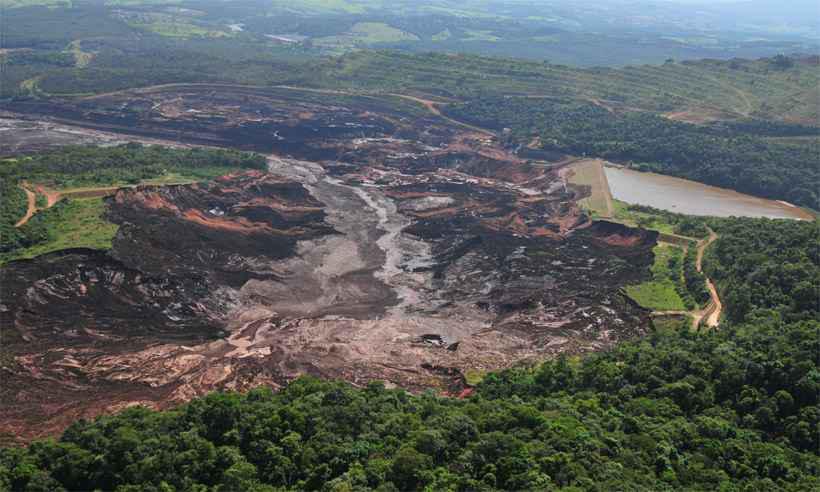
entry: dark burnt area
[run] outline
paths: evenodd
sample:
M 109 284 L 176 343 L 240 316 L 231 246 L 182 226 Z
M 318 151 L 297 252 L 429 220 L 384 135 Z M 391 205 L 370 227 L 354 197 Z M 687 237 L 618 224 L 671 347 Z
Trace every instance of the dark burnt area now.
M 333 141 L 345 141 L 353 138 L 380 137 L 396 133 L 401 120 L 407 119 L 407 114 L 390 106 L 386 101 L 370 97 L 321 94 L 283 89 L 257 89 L 244 87 L 201 84 L 132 91 L 83 99 L 53 99 L 46 101 L 27 100 L 2 102 L 0 108 L 23 117 L 51 120 L 91 129 L 113 131 L 144 137 L 170 139 L 192 143 L 227 147 L 286 155 L 313 160 L 333 159 L 339 156 L 339 145 L 327 145 Z
M 323 205 L 311 196 L 300 184 L 281 180 L 261 172 L 250 172 L 221 178 L 211 183 L 160 187 L 148 186 L 121 190 L 107 201 L 107 218 L 121 226 L 110 251 L 68 250 L 8 263 L 0 271 L 3 337 L 16 330 L 27 340 L 47 340 L 52 344 L 69 344 L 101 339 L 97 332 L 118 337 L 151 335 L 154 340 L 173 339 L 195 342 L 218 336 L 222 325 L 220 319 L 230 306 L 229 300 L 216 293 L 222 287 L 238 287 L 253 278 L 276 278 L 269 265 L 274 261 L 294 255 L 296 242 L 335 232 L 324 221 Z
M 211 285 L 203 275 L 190 275 L 182 277 L 153 276 L 128 266 L 101 250 L 73 249 L 42 255 L 35 259 L 12 262 L 0 270 L 0 282 L 2 286 L 2 334 L 4 338 L 16 331 L 27 344 L 58 343 L 63 346 L 81 344 L 110 335 L 133 337 L 149 335 L 170 340 L 201 340 L 216 337 L 221 330 L 197 301 L 208 294 Z
M 311 196 L 300 184 L 281 180 L 260 172 L 250 172 L 219 179 L 213 182 L 192 185 L 123 189 L 108 200 L 108 219 L 121 226 L 113 244 L 112 256 L 142 271 L 160 275 L 204 275 L 216 284 L 237 287 L 254 278 L 276 278 L 266 268 L 270 262 L 295 255 L 296 242 L 335 233 L 324 221 L 323 205 Z
M 432 244 L 435 263 L 432 269 L 448 300 L 455 303 L 469 302 L 496 315 L 497 323 L 504 324 L 507 316 L 540 310 L 566 322 L 561 324 L 559 332 L 582 338 L 597 339 L 604 328 L 613 326 L 611 338 L 623 339 L 640 334 L 646 329 L 648 312 L 631 302 L 622 292 L 623 286 L 647 280 L 658 233 L 607 222 L 595 222 L 560 235 L 558 225 L 543 222 L 540 218 L 549 213 L 559 213 L 568 206 L 560 201 L 525 204 L 515 194 L 468 184 L 430 183 L 422 185 L 399 186 L 391 189 L 391 196 L 410 200 L 424 190 L 430 193 L 439 192 L 456 200 L 436 211 L 417 213 L 417 219 L 404 231 Z M 537 345 L 556 333 L 554 329 L 539 328 L 538 323 L 514 322 L 504 329 L 525 331 Z

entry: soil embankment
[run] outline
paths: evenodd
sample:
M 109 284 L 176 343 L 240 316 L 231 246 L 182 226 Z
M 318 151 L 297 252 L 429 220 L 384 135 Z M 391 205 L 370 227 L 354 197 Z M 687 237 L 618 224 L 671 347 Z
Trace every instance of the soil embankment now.
M 581 203 L 603 218 L 612 218 L 614 214 L 613 200 L 604 167 L 605 161 L 598 159 L 585 159 L 577 161 L 561 170 L 562 176 L 567 183 L 580 186 L 589 187 L 588 196 L 582 199 Z

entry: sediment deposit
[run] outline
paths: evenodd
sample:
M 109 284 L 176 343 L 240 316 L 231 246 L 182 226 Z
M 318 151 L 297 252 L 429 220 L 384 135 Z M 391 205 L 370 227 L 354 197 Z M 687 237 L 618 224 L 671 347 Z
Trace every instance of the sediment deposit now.
M 360 386 L 376 378 L 414 391 L 429 388 L 455 395 L 467 387 L 466 376 L 558 355 L 604 349 L 625 338 L 643 335 L 649 328 L 648 313 L 628 301 L 620 287 L 647 278 L 655 234 L 606 222 L 591 223 L 576 205 L 584 191 L 564 183 L 557 170 L 561 163 L 522 160 L 488 134 L 460 127 L 432 113 L 390 109 L 385 101 L 368 98 L 340 98 L 332 104 L 298 97 L 295 92 L 220 91 L 198 86 L 100 97 L 53 108 L 64 123 L 89 124 L 82 111 L 129 119 L 135 134 L 225 146 L 235 134 L 237 147 L 269 151 L 269 172 L 245 172 L 198 184 L 124 189 L 107 199 L 107 218 L 121 227 L 110 251 L 72 250 L 8 264 L 2 268 L 2 332 L 5 342 L 0 429 L 23 440 L 59 431 L 70 421 L 137 404 L 164 408 L 216 389 L 244 390 L 262 384 L 277 387 L 302 374 L 344 379 Z

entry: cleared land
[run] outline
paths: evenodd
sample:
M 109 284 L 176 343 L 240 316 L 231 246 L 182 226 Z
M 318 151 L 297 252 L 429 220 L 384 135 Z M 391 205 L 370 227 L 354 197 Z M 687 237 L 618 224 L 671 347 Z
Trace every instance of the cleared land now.
M 614 209 L 613 201 L 605 173 L 603 167 L 605 161 L 598 159 L 581 160 L 573 165 L 568 169 L 566 176 L 568 183 L 576 185 L 586 186 L 590 187 L 590 195 L 578 202 L 585 208 L 592 212 L 594 217 L 605 218 L 609 218 L 613 217 Z
M 109 249 L 113 238 L 119 226 L 107 222 L 102 216 L 104 212 L 104 206 L 103 199 L 99 197 L 69 200 L 34 216 L 34 220 L 41 220 L 45 222 L 49 237 L 48 241 L 15 252 L 13 257 L 5 258 L 6 262 L 17 259 L 31 258 L 51 252 L 71 248 Z
M 639 284 L 625 287 L 627 294 L 641 306 L 654 311 L 685 311 L 686 307 L 676 288 L 674 277 L 681 283 L 683 258 L 683 252 L 681 248 L 671 244 L 659 243 L 653 250 L 655 258 L 652 268 L 653 280 Z

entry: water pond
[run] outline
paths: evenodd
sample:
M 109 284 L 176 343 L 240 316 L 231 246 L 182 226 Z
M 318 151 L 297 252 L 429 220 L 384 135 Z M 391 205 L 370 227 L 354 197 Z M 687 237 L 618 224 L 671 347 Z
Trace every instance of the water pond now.
M 641 172 L 618 167 L 606 166 L 605 172 L 611 193 L 614 198 L 628 203 L 651 206 L 656 208 L 689 215 L 727 217 L 732 216 L 782 218 L 812 220 L 813 215 L 804 210 L 784 202 L 750 196 L 731 190 L 715 187 L 692 181 L 653 173 Z

